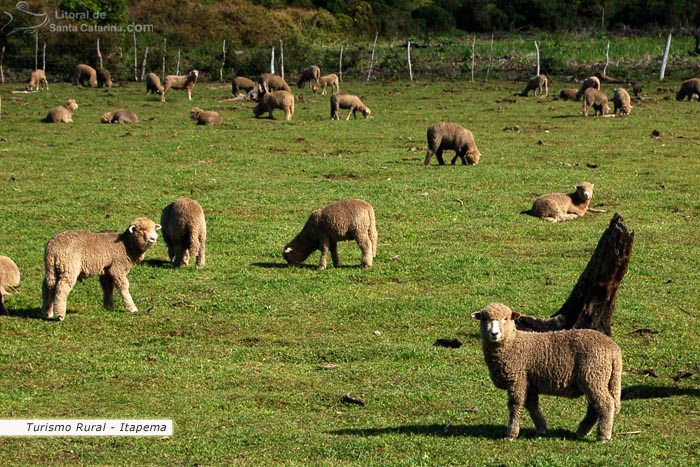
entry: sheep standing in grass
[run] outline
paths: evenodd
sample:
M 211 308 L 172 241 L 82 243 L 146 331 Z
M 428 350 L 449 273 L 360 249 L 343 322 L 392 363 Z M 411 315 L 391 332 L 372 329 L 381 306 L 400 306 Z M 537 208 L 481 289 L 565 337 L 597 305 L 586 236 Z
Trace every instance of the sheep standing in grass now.
M 631 99 L 629 93 L 623 88 L 615 88 L 613 97 L 614 109 L 614 114 L 617 114 L 618 110 L 619 110 L 621 116 L 625 117 L 629 115 L 631 111 Z
M 162 235 L 167 246 L 169 259 L 175 267 L 189 264 L 190 257 L 196 257 L 196 268 L 205 267 L 205 247 L 207 231 L 204 213 L 200 204 L 193 199 L 182 197 L 175 200 L 164 208 L 161 215 Z
M 32 71 L 29 81 L 26 88 L 30 91 L 37 90 L 42 90 L 42 83 L 47 90 L 49 90 L 48 82 L 45 75 L 44 71 L 40 69 Z
M 77 281 L 98 275 L 103 292 L 103 301 L 104 309 L 114 310 L 113 291 L 115 287 L 119 290 L 126 308 L 130 312 L 138 311 L 129 292 L 129 282 L 127 276 L 131 268 L 142 261 L 147 250 L 155 244 L 158 236 L 157 231 L 162 227 L 147 218 L 136 218 L 123 233 L 95 233 L 83 231 L 68 231 L 60 233 L 51 238 L 46 246 L 44 255 L 45 277 L 42 288 L 42 310 L 49 319 L 55 318 L 61 321 L 65 318 L 68 295 Z
M 191 108 L 190 117 L 191 119 L 197 122 L 197 125 L 218 125 L 222 123 L 222 118 L 218 112 L 212 111 L 205 111 L 202 109 L 197 107 Z
M 113 84 L 110 73 L 107 69 L 101 68 L 96 71 L 97 87 L 104 87 L 111 88 Z
M 312 212 L 301 232 L 290 242 L 284 248 L 283 257 L 289 264 L 294 265 L 300 264 L 316 250 L 321 250 L 321 256 L 319 264 L 319 270 L 326 269 L 328 251 L 330 250 L 334 267 L 339 267 L 340 263 L 337 248 L 338 241 L 355 240 L 362 251 L 362 268 L 372 267 L 373 258 L 376 257 L 377 235 L 375 216 L 372 206 L 365 201 L 358 199 L 347 199 L 330 205 L 322 209 L 318 209 Z
M 154 73 L 148 73 L 145 80 L 146 86 L 146 94 L 162 94 L 164 90 L 159 77 Z
M 64 104 L 53 109 L 48 113 L 43 122 L 50 123 L 57 123 L 61 122 L 66 123 L 71 123 L 73 122 L 72 118 L 74 111 L 79 107 L 75 100 L 71 98 L 66 100 Z
M 473 318 L 479 320 L 484 357 L 489 370 L 491 380 L 497 388 L 508 390 L 509 420 L 505 437 L 510 440 L 517 439 L 520 430 L 519 421 L 523 407 L 527 409 L 540 436 L 547 432 L 546 421 L 539 407 L 539 395 L 543 394 L 574 398 L 584 395 L 588 403 L 586 414 L 576 430 L 576 436 L 585 437 L 598 422 L 597 437 L 599 441 L 611 440 L 614 417 L 620 411 L 621 395 L 622 354 L 617 344 L 609 337 L 598 331 L 590 329 L 581 329 L 547 332 L 528 332 L 516 330 L 515 321 L 521 316 L 502 303 L 492 303 L 479 312 L 471 314 Z
M 540 74 L 530 79 L 523 90 L 519 95 L 524 97 L 528 96 L 530 91 L 534 91 L 534 96 L 541 96 L 543 88 L 545 92 L 545 98 L 548 94 L 548 79 L 544 74 Z
M 88 65 L 84 64 L 78 64 L 76 67 L 77 79 L 77 83 L 82 86 L 97 87 L 97 79 L 96 70 L 92 67 Z
M 371 115 L 371 110 L 363 103 L 359 97 L 355 95 L 337 93 L 331 95 L 330 99 L 331 115 L 331 119 L 336 120 L 340 120 L 339 109 L 349 109 L 349 110 L 346 120 L 349 120 L 351 115 L 356 119 L 356 111 L 360 111 L 366 119 Z
M 237 96 L 242 90 L 246 93 L 250 92 L 254 88 L 255 84 L 253 81 L 245 77 L 239 76 L 232 79 L 232 95 Z
M 112 112 L 108 112 L 102 115 L 101 120 L 102 123 L 114 123 L 118 124 L 125 123 L 137 123 L 138 119 L 137 115 L 130 111 L 126 109 L 122 109 Z
M 605 116 L 609 109 L 607 96 L 602 92 L 594 88 L 587 88 L 583 95 L 583 115 L 587 117 L 589 109 L 591 106 L 594 110 L 594 115 Z
M 260 117 L 263 113 L 268 113 L 270 119 L 273 119 L 273 110 L 276 109 L 284 110 L 285 121 L 291 121 L 294 111 L 295 100 L 293 93 L 286 91 L 272 91 L 264 94 L 253 110 L 253 112 L 256 118 Z
M 600 80 L 596 76 L 592 76 L 585 79 L 576 94 L 575 98 L 578 100 L 582 97 L 587 89 L 592 88 L 600 90 L 601 86 Z
M 321 72 L 319 66 L 313 65 L 308 68 L 302 71 L 297 84 L 299 88 L 304 88 L 307 82 L 313 82 L 318 83 L 320 76 Z
M 594 184 L 587 182 L 583 182 L 575 186 L 576 191 L 570 194 L 558 193 L 554 193 L 543 195 L 537 198 L 533 204 L 529 214 L 547 221 L 554 222 L 558 222 L 575 219 L 584 215 L 587 211 L 593 195 Z
M 180 90 L 187 90 L 188 100 L 192 101 L 191 94 L 192 90 L 195 85 L 199 74 L 199 70 L 192 70 L 186 75 L 182 76 L 170 75 L 166 76 L 163 85 L 163 89 L 161 93 L 161 101 L 165 102 L 166 93 L 171 89 Z
M 6 289 L 14 289 L 20 285 L 20 272 L 14 261 L 8 257 L 0 255 L 0 314 L 5 315 L 10 314 L 4 302 L 5 297 L 12 294 Z
M 694 95 L 698 95 L 698 99 L 700 100 L 700 78 L 692 78 L 687 80 L 682 83 L 680 88 L 676 95 L 676 100 L 681 101 L 687 97 L 687 101 L 691 101 Z
M 264 90 L 266 92 L 281 90 L 291 92 L 291 88 L 281 76 L 269 73 L 262 73 L 258 79 L 258 83 Z
M 443 154 L 443 150 L 455 150 L 455 155 L 451 162 L 453 166 L 459 156 L 463 165 L 469 164 L 474 165 L 478 164 L 481 155 L 475 143 L 472 132 L 455 123 L 449 122 L 438 122 L 428 127 L 427 132 L 427 141 L 428 147 L 423 165 L 429 165 L 433 154 L 436 155 L 439 165 L 444 165 Z
M 335 74 L 330 74 L 319 78 L 317 82 L 312 88 L 314 93 L 316 93 L 320 87 L 322 90 L 322 95 L 326 95 L 326 88 L 330 85 L 332 89 L 332 93 L 336 93 L 339 92 L 339 77 Z

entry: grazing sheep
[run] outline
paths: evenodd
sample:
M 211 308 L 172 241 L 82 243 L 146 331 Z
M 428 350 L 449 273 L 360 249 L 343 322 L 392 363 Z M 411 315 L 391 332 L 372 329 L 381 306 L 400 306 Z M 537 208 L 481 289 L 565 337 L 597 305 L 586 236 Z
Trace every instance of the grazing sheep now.
M 60 233 L 51 238 L 46 245 L 44 257 L 45 273 L 42 289 L 42 310 L 49 319 L 55 318 L 61 321 L 65 318 L 68 295 L 77 281 L 98 275 L 103 292 L 103 308 L 110 310 L 114 310 L 113 293 L 115 286 L 120 292 L 126 308 L 130 312 L 138 311 L 129 292 L 129 282 L 127 276 L 132 267 L 142 261 L 147 250 L 155 244 L 158 236 L 157 231 L 162 227 L 147 218 L 136 218 L 123 233 L 95 233 L 83 231 L 68 231 Z
M 7 288 L 12 289 L 18 287 L 20 284 L 20 273 L 18 268 L 14 261 L 8 257 L 0 255 L 0 314 L 8 316 L 9 312 L 4 303 L 5 297 L 11 295 Z
M 686 96 L 688 101 L 691 101 L 694 95 L 698 95 L 698 99 L 700 100 L 700 78 L 692 78 L 683 82 L 679 90 L 676 95 L 676 101 L 682 101 Z
M 603 73 L 597 72 L 593 75 L 598 78 L 601 83 L 621 84 L 625 82 L 624 81 L 619 79 L 614 78 Z
M 279 109 L 284 111 L 285 119 L 287 121 L 291 121 L 294 110 L 295 101 L 294 96 L 291 92 L 285 91 L 272 91 L 263 95 L 261 99 L 254 108 L 253 112 L 256 118 L 267 112 L 270 119 L 273 119 L 273 109 Z
M 162 235 L 167 246 L 169 259 L 175 267 L 189 264 L 190 257 L 196 257 L 196 267 L 200 268 L 205 266 L 206 221 L 202 207 L 197 201 L 184 197 L 175 200 L 164 208 L 161 215 Z
M 138 119 L 137 115 L 130 111 L 126 109 L 122 109 L 112 112 L 108 112 L 102 115 L 101 120 L 102 123 L 114 123 L 118 124 L 125 123 L 137 123 Z
M 577 89 L 573 88 L 566 88 L 561 90 L 558 97 L 564 100 L 577 100 L 577 93 L 578 93 Z
M 455 123 L 449 122 L 439 122 L 432 125 L 427 128 L 427 139 L 428 147 L 423 165 L 429 165 L 433 154 L 436 155 L 439 165 L 444 165 L 444 160 L 442 155 L 444 150 L 455 150 L 455 155 L 451 162 L 453 166 L 459 156 L 463 165 L 469 164 L 474 165 L 478 164 L 481 155 L 475 143 L 472 132 Z
M 600 90 L 601 86 L 600 80 L 596 76 L 592 76 L 585 79 L 576 94 L 575 98 L 578 100 L 583 96 L 585 91 L 590 88 L 594 88 L 595 89 Z
M 554 193 L 543 195 L 537 198 L 533 204 L 529 214 L 547 221 L 554 222 L 558 222 L 575 219 L 584 215 L 587 211 L 593 195 L 594 184 L 587 182 L 583 182 L 575 186 L 576 191 L 570 194 L 558 193 Z
M 163 87 L 160 78 L 154 73 L 148 73 L 145 80 L 146 84 L 146 94 L 163 94 Z
M 38 90 L 42 90 L 42 84 L 45 86 L 46 90 L 49 90 L 48 82 L 45 75 L 45 71 L 39 69 L 32 71 L 27 87 L 28 91 L 33 91 L 34 89 Z
M 66 100 L 64 104 L 53 109 L 47 114 L 46 118 L 41 121 L 48 123 L 57 123 L 61 122 L 66 123 L 73 123 L 72 117 L 74 112 L 79 106 L 73 98 Z
M 614 109 L 614 114 L 617 114 L 618 110 L 620 111 L 620 115 L 624 117 L 628 116 L 630 114 L 632 106 L 631 105 L 631 99 L 628 92 L 623 88 L 615 88 L 613 97 Z
M 180 90 L 187 90 L 188 100 L 191 100 L 191 93 L 199 74 L 198 70 L 191 70 L 188 74 L 183 76 L 169 75 L 165 77 L 163 87 L 161 94 L 161 101 L 165 102 L 166 93 L 171 89 Z
M 191 108 L 190 117 L 191 119 L 197 122 L 198 125 L 217 125 L 222 123 L 222 118 L 218 112 L 212 111 L 205 111 L 197 107 Z
M 317 82 L 312 88 L 314 93 L 316 93 L 320 87 L 322 90 L 322 95 L 326 95 L 326 89 L 329 84 L 332 88 L 332 93 L 339 92 L 339 77 L 335 74 L 330 74 L 319 78 Z
M 602 92 L 594 88 L 587 88 L 583 95 L 583 115 L 587 118 L 589 108 L 594 108 L 594 115 L 598 115 L 605 116 L 609 109 L 607 96 Z
M 232 79 L 232 93 L 234 96 L 238 95 L 240 91 L 244 91 L 246 93 L 250 92 L 254 88 L 255 84 L 253 81 L 245 77 L 239 76 Z
M 360 111 L 366 119 L 371 115 L 371 111 L 361 100 L 358 96 L 354 95 L 337 93 L 331 95 L 330 99 L 331 115 L 331 119 L 338 120 L 340 119 L 339 113 L 339 109 L 349 109 L 349 110 L 346 120 L 349 120 L 351 114 L 356 120 L 356 111 Z
M 576 430 L 576 436 L 585 437 L 598 422 L 597 437 L 599 441 L 611 440 L 614 417 L 620 411 L 621 395 L 622 354 L 617 344 L 609 337 L 598 331 L 590 329 L 579 329 L 549 332 L 528 332 L 516 330 L 515 320 L 521 316 L 503 304 L 492 303 L 479 312 L 471 314 L 473 318 L 479 320 L 484 357 L 489 370 L 491 380 L 497 388 L 507 390 L 509 417 L 505 438 L 511 440 L 518 438 L 520 428 L 519 421 L 523 406 L 527 409 L 534 423 L 538 434 L 543 435 L 547 430 L 547 423 L 539 407 L 539 395 L 543 394 L 574 398 L 585 395 L 588 403 L 586 414 Z
M 350 240 L 355 240 L 363 253 L 362 268 L 372 267 L 373 258 L 376 257 L 377 234 L 374 210 L 370 204 L 360 199 L 347 199 L 332 204 L 322 209 L 318 209 L 312 212 L 302 230 L 293 240 L 286 245 L 283 251 L 283 257 L 289 264 L 294 265 L 300 264 L 316 250 L 321 250 L 321 256 L 319 264 L 319 271 L 326 268 L 328 251 L 330 250 L 334 267 L 340 267 L 340 261 L 337 249 L 337 241 Z
M 101 68 L 96 71 L 97 87 L 104 87 L 111 88 L 113 84 L 110 73 L 107 69 Z
M 88 65 L 84 64 L 79 64 L 76 66 L 77 78 L 77 83 L 82 86 L 97 87 L 97 81 L 96 70 L 92 67 Z
M 318 83 L 320 76 L 321 72 L 319 66 L 313 65 L 308 68 L 302 71 L 297 84 L 299 88 L 304 88 L 307 82 L 314 82 Z
M 533 90 L 535 96 L 541 96 L 543 88 L 545 92 L 545 96 L 549 95 L 548 94 L 548 78 L 543 74 L 539 74 L 541 75 L 536 76 L 529 80 L 522 92 L 518 95 L 525 97 L 528 96 L 529 92 Z
M 258 83 L 266 92 L 275 91 L 281 90 L 291 92 L 291 88 L 282 77 L 274 74 L 268 73 L 262 73 L 258 79 Z

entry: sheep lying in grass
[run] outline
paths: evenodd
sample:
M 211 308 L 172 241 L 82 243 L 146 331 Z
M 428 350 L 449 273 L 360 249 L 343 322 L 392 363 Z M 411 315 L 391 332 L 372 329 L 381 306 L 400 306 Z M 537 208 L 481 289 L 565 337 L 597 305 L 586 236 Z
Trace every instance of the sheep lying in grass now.
M 577 93 L 578 93 L 577 89 L 573 88 L 566 88 L 561 90 L 558 97 L 564 100 L 577 100 Z
M 8 257 L 0 255 L 0 314 L 5 315 L 10 314 L 4 302 L 5 297 L 12 294 L 6 289 L 14 289 L 20 285 L 20 273 L 18 268 L 14 261 Z
M 434 153 L 437 158 L 439 165 L 444 165 L 443 154 L 443 150 L 455 150 L 455 155 L 451 162 L 453 166 L 459 156 L 463 165 L 469 164 L 474 165 L 478 164 L 481 155 L 475 143 L 472 132 L 455 123 L 449 122 L 439 122 L 432 125 L 427 128 L 427 141 L 428 147 L 423 165 L 429 165 Z
M 585 395 L 588 403 L 586 414 L 576 430 L 576 436 L 585 437 L 598 422 L 597 437 L 599 441 L 611 440 L 614 417 L 620 411 L 621 397 L 622 356 L 620 348 L 612 339 L 601 332 L 589 329 L 582 329 L 548 332 L 527 332 L 516 330 L 515 320 L 521 316 L 503 304 L 492 303 L 479 312 L 471 314 L 473 318 L 479 320 L 484 357 L 489 370 L 491 380 L 497 388 L 508 390 L 509 419 L 505 437 L 510 440 L 517 438 L 520 430 L 519 421 L 523 406 L 527 409 L 534 423 L 538 434 L 543 435 L 547 430 L 546 421 L 539 407 L 539 395 L 543 394 L 574 398 Z
M 548 79 L 544 74 L 540 74 L 530 79 L 523 90 L 519 95 L 524 97 L 528 96 L 530 91 L 534 91 L 535 96 L 542 96 L 542 90 L 544 89 L 546 97 L 548 94 Z
M 618 109 L 621 116 L 625 117 L 629 115 L 631 111 L 631 99 L 629 93 L 623 88 L 615 88 L 613 97 L 614 109 L 613 113 L 617 115 Z
M 360 199 L 347 199 L 330 205 L 322 209 L 318 209 L 312 212 L 301 232 L 290 242 L 284 247 L 283 258 L 291 265 L 300 264 L 316 250 L 321 250 L 321 256 L 319 264 L 319 270 L 326 269 L 328 251 L 330 250 L 334 267 L 339 267 L 340 263 L 337 248 L 338 241 L 355 240 L 363 253 L 362 268 L 372 267 L 373 258 L 376 257 L 377 234 L 374 210 L 370 204 Z
M 339 77 L 335 74 L 330 74 L 319 78 L 316 84 L 312 88 L 314 93 L 316 93 L 320 87 L 322 90 L 322 95 L 326 95 L 326 88 L 330 85 L 332 89 L 332 93 L 336 93 L 339 92 Z
M 294 111 L 295 100 L 293 93 L 286 91 L 272 91 L 274 92 L 265 93 L 255 107 L 254 106 L 253 112 L 256 118 L 260 117 L 263 113 L 268 113 L 270 119 L 273 119 L 273 109 L 279 109 L 284 111 L 284 117 L 285 121 L 291 121 Z
M 127 123 L 137 123 L 138 119 L 137 115 L 130 111 L 126 109 L 122 109 L 112 112 L 108 112 L 102 115 L 101 120 L 102 123 L 114 123 L 118 124 Z
M 191 119 L 197 122 L 197 125 L 217 125 L 222 123 L 222 118 L 218 112 L 212 111 L 205 111 L 202 109 L 197 107 L 191 108 L 190 117 Z
M 356 119 L 356 111 L 360 111 L 366 119 L 371 115 L 371 111 L 361 100 L 358 96 L 354 95 L 337 93 L 331 95 L 330 99 L 331 115 L 331 119 L 340 120 L 339 109 L 349 109 L 349 110 L 346 120 L 349 120 L 351 115 Z
M 600 80 L 596 76 L 592 76 L 585 79 L 576 94 L 575 98 L 578 100 L 582 97 L 587 89 L 592 88 L 600 90 L 601 86 Z
M 40 69 L 32 71 L 29 82 L 27 84 L 27 88 L 29 91 L 38 90 L 42 90 L 42 83 L 47 90 L 49 90 L 48 82 L 45 75 L 44 71 Z
M 692 78 L 687 80 L 682 83 L 680 88 L 676 95 L 676 100 L 681 101 L 687 97 L 687 101 L 691 101 L 694 95 L 698 95 L 698 99 L 700 100 L 700 78 Z
M 148 73 L 145 80 L 146 86 L 146 94 L 163 94 L 163 87 L 160 78 L 154 73 Z
M 169 259 L 175 267 L 189 264 L 190 257 L 196 257 L 196 268 L 205 267 L 205 247 L 207 231 L 204 213 L 200 204 L 194 200 L 186 197 L 182 197 L 175 200 L 164 208 L 161 215 L 162 235 L 167 246 Z
M 65 318 L 68 295 L 77 281 L 98 275 L 103 292 L 103 301 L 104 309 L 114 310 L 113 291 L 115 287 L 119 290 L 126 308 L 130 312 L 138 311 L 129 292 L 129 282 L 127 276 L 131 268 L 142 261 L 147 250 L 155 244 L 158 236 L 157 231 L 162 227 L 147 218 L 136 218 L 123 233 L 95 233 L 83 231 L 68 231 L 57 234 L 46 243 L 44 256 L 45 276 L 42 288 L 42 310 L 49 319 L 55 318 L 61 321 Z
M 107 69 L 101 68 L 96 71 L 97 87 L 104 87 L 111 88 L 113 84 L 110 73 Z
M 246 93 L 250 92 L 254 88 L 255 84 L 253 81 L 245 77 L 239 76 L 232 79 L 232 95 L 237 96 L 242 90 Z
M 192 90 L 195 85 L 199 74 L 198 70 L 191 70 L 188 74 L 183 76 L 169 75 L 165 77 L 161 94 L 161 101 L 165 103 L 165 96 L 170 89 L 181 90 L 187 90 L 188 100 L 192 101 L 191 94 Z
M 605 116 L 609 109 L 607 96 L 602 92 L 594 88 L 587 88 L 583 95 L 583 115 L 587 117 L 589 109 L 591 106 L 594 110 L 594 115 Z
M 71 98 L 66 100 L 64 104 L 53 109 L 52 109 L 42 121 L 48 123 L 57 123 L 61 122 L 66 123 L 71 123 L 73 122 L 72 118 L 74 111 L 79 107 L 75 100 Z
M 313 65 L 308 68 L 302 71 L 299 78 L 297 84 L 299 88 L 304 88 L 307 82 L 314 82 L 318 83 L 320 76 L 321 72 L 319 66 Z
M 558 222 L 575 219 L 584 215 L 587 211 L 593 195 L 594 184 L 587 182 L 583 182 L 575 186 L 576 191 L 570 194 L 558 193 L 554 193 L 543 195 L 537 198 L 533 204 L 531 209 L 528 213 L 533 216 L 552 222 Z
M 82 86 L 86 86 L 93 87 L 97 86 L 97 81 L 96 70 L 92 67 L 88 65 L 84 64 L 78 64 L 76 67 L 77 79 L 77 83 Z

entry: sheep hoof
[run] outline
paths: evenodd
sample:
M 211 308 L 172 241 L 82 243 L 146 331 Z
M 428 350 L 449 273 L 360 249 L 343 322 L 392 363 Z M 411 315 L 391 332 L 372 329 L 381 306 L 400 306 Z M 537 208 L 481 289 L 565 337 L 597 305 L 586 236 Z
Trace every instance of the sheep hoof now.
M 136 308 L 132 308 L 134 309 L 128 310 L 130 313 L 134 313 L 138 312 L 138 309 Z

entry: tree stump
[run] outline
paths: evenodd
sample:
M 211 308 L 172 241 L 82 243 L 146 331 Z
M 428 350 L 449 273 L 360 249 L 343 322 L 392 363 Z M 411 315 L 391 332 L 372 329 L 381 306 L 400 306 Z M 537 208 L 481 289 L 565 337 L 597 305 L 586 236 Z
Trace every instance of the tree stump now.
M 634 232 L 629 232 L 621 216 L 616 213 L 601 237 L 595 251 L 567 300 L 557 312 L 549 318 L 541 319 L 522 315 L 515 324 L 519 330 L 543 332 L 564 329 L 594 329 L 610 336 L 612 319 L 618 288 L 627 270 L 631 254 L 634 237 Z

